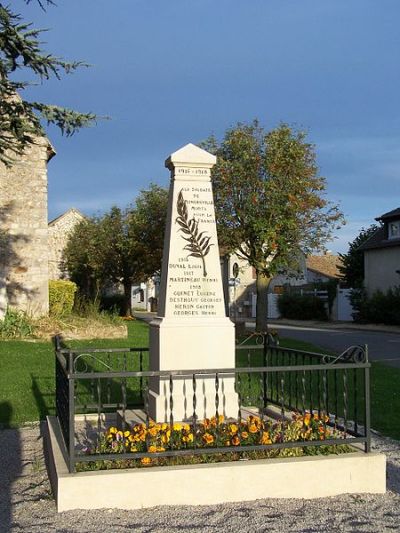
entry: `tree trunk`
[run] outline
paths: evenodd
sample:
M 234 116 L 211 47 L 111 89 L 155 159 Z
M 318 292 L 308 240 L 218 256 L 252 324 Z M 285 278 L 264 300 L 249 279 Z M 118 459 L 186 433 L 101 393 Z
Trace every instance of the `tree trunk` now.
M 131 316 L 132 312 L 131 301 L 131 283 L 126 282 L 128 283 L 124 283 L 124 303 L 123 307 L 124 315 L 127 316 Z
M 262 272 L 256 271 L 256 288 L 257 292 L 256 315 L 256 332 L 266 333 L 268 328 L 268 320 L 267 316 L 268 310 L 268 289 L 271 279 Z

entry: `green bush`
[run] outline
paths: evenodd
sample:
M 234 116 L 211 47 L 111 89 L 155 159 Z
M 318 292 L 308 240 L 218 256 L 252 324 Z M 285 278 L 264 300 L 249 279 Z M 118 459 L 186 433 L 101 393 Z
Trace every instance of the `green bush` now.
M 75 294 L 77 290 L 77 286 L 74 282 L 65 280 L 51 280 L 49 283 L 49 312 L 51 316 L 62 316 L 71 314 L 74 303 Z
M 313 295 L 304 295 L 286 292 L 278 298 L 278 308 L 282 317 L 290 319 L 303 320 L 326 320 L 328 319 L 325 305 L 322 299 Z
M 0 323 L 0 338 L 4 339 L 19 338 L 29 337 L 33 335 L 34 331 L 34 327 L 30 318 L 26 314 L 21 311 L 15 310 L 8 307 L 4 319 Z
M 114 312 L 122 316 L 124 315 L 125 303 L 125 299 L 124 295 L 120 294 L 112 294 L 114 295 L 102 296 L 100 300 L 100 310 L 110 311 Z
M 350 300 L 355 311 L 353 315 L 354 320 L 360 322 L 381 323 L 391 325 L 400 325 L 400 286 L 388 290 L 386 293 L 378 290 L 369 298 L 365 290 L 354 289 L 351 293 Z

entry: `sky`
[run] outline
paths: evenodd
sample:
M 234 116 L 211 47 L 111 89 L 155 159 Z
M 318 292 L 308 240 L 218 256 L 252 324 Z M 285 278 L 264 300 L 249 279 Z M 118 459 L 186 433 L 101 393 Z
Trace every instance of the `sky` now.
M 221 139 L 226 129 L 240 122 L 249 122 L 257 117 L 267 131 L 284 122 L 308 132 L 308 140 L 315 144 L 320 173 L 327 179 L 327 198 L 341 207 L 348 222 L 327 246 L 334 252 L 346 252 L 350 241 L 377 216 L 400 206 L 400 149 L 399 112 L 400 0 L 57 0 L 57 7 L 49 7 L 45 13 L 33 2 L 26 6 L 22 0 L 13 0 L 12 7 L 37 27 L 50 29 L 43 36 L 44 48 L 54 55 L 86 61 L 92 65 L 60 80 L 52 80 L 25 91 L 25 98 L 70 107 L 110 118 L 67 139 L 51 126 L 47 133 L 58 154 L 49 164 L 49 220 L 74 207 L 89 215 L 106 211 L 113 205 L 126 206 L 152 182 L 168 187 L 169 174 L 163 162 L 173 152 L 189 142 L 198 143 L 212 133 Z

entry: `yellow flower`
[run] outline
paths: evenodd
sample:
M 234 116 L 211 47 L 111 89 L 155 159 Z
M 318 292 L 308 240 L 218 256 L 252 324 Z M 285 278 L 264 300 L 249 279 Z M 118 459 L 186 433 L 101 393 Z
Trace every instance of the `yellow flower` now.
M 206 444 L 210 444 L 214 442 L 214 437 L 209 433 L 205 433 L 202 438 L 205 442 Z
M 164 452 L 165 450 L 165 448 L 160 446 L 158 447 L 157 448 L 157 452 Z
M 194 438 L 193 434 L 191 433 L 187 434 L 189 435 L 185 435 L 182 437 L 182 441 L 185 442 L 193 442 Z
M 108 433 L 112 435 L 117 433 L 117 431 L 118 431 L 116 427 L 113 426 L 109 428 Z
M 237 434 L 238 430 L 238 426 L 237 425 L 232 423 L 233 424 L 229 424 L 229 430 L 231 435 L 233 435 Z
M 128 430 L 124 432 L 124 437 L 129 437 L 130 435 L 130 431 Z
M 189 432 L 190 431 L 190 427 L 189 424 L 185 423 L 184 425 L 183 423 L 183 429 L 185 432 Z
M 144 465 L 150 465 L 152 461 L 152 459 L 148 457 L 143 457 L 141 460 L 141 464 Z
M 304 417 L 304 425 L 309 426 L 311 418 L 311 417 L 310 413 L 307 413 Z
M 182 424 L 178 423 L 174 423 L 173 426 L 173 430 L 176 431 L 182 431 L 183 427 Z
M 133 445 L 131 445 L 130 451 L 132 452 L 136 452 L 138 451 L 136 447 Z
M 162 423 L 161 428 L 162 431 L 166 431 L 169 427 L 169 424 L 165 423 Z
M 161 436 L 161 440 L 163 444 L 167 444 L 169 441 L 171 432 L 172 431 L 168 430 L 163 434 Z

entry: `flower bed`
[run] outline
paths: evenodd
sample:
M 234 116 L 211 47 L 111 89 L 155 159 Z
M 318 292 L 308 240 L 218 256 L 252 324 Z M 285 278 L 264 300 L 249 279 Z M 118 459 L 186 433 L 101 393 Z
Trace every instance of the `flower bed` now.
M 247 420 L 236 421 L 226 420 L 222 415 L 193 424 L 183 423 L 157 423 L 150 421 L 148 425 L 143 423 L 133 425 L 130 429 L 123 431 L 115 427 L 111 427 L 100 435 L 99 443 L 84 450 L 86 454 L 93 455 L 93 461 L 77 463 L 77 471 L 117 468 L 157 466 L 168 466 L 180 464 L 190 464 L 267 458 L 339 453 L 347 453 L 355 450 L 348 445 L 320 445 L 322 440 L 343 438 L 342 433 L 328 425 L 329 416 L 307 413 L 303 414 L 293 414 L 292 420 L 264 420 L 259 417 L 250 415 Z M 121 454 L 132 453 L 132 459 L 96 460 L 94 454 Z M 164 452 L 192 449 L 204 450 L 204 454 L 196 454 L 177 455 L 165 457 L 157 455 Z M 299 442 L 298 447 L 268 449 L 268 444 Z M 247 451 L 235 450 L 238 446 L 265 446 L 265 448 Z M 301 443 L 307 441 L 319 441 L 315 446 L 302 446 Z M 147 453 L 147 456 L 135 459 L 135 453 Z M 223 452 L 215 452 L 215 448 L 224 448 Z M 213 447 L 213 454 L 206 451 Z M 225 449 L 232 448 L 232 452 Z

